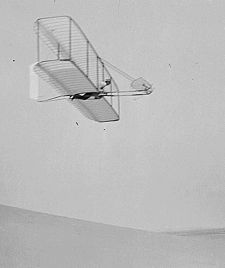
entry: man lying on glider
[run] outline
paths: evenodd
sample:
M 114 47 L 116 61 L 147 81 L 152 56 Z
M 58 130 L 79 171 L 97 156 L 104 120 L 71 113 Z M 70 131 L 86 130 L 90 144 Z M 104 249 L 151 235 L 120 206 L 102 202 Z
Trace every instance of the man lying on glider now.
M 78 99 L 82 100 L 86 100 L 92 97 L 95 99 L 100 99 L 105 95 L 101 93 L 103 92 L 99 91 L 101 92 L 91 92 L 81 93 L 73 94 L 75 95 L 71 96 L 71 100 Z
M 104 95 L 103 89 L 107 86 L 111 84 L 111 79 L 106 79 L 105 81 L 101 83 L 100 90 L 101 91 L 91 92 L 80 93 L 74 94 L 75 95 L 71 96 L 71 100 L 77 99 L 86 100 L 92 97 L 95 99 L 101 99 Z

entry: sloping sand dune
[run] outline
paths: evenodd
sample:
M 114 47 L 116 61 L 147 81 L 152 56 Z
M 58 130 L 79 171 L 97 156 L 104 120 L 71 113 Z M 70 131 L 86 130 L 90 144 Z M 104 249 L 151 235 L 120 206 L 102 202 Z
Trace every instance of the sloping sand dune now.
M 224 229 L 217 230 L 198 233 L 189 234 L 188 232 L 180 233 L 155 233 L 132 229 L 113 226 L 56 216 L 0 205 L 0 268 L 11 268 L 42 267 L 46 268 L 67 267 L 135 267 L 139 268 L 148 267 L 225 267 L 225 238 Z

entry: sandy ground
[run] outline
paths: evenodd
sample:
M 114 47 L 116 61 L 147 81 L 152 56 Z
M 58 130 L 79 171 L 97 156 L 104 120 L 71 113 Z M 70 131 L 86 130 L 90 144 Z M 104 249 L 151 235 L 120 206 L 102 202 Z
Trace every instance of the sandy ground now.
M 95 223 L 51 215 L 0 205 L 0 268 L 53 267 L 142 267 L 225 267 L 225 231 L 222 229 L 210 232 L 210 230 L 201 233 L 197 232 L 171 233 L 156 233 Z

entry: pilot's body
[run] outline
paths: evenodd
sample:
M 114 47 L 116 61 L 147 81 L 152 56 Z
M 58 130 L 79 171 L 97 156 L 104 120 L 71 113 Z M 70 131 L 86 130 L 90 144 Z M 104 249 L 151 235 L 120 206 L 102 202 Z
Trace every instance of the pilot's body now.
M 100 92 L 85 92 L 87 93 L 82 93 L 74 94 L 71 98 L 71 100 L 78 99 L 82 100 L 86 100 L 92 97 L 95 99 L 101 99 L 104 95 Z
M 104 95 L 103 89 L 107 86 L 111 84 L 111 79 L 106 79 L 105 81 L 101 82 L 100 87 L 100 91 L 92 92 L 79 93 L 75 94 L 72 96 L 71 95 L 71 100 L 78 99 L 82 100 L 86 100 L 92 97 L 95 99 L 101 99 Z

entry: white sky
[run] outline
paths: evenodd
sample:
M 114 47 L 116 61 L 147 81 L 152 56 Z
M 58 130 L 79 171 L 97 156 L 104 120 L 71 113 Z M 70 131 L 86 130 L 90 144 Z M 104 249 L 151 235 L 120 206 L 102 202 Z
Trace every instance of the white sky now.
M 0 148 L 0 203 L 55 214 L 99 222 L 150 230 L 224 227 L 225 221 L 225 144 L 224 135 L 225 93 L 224 89 L 225 79 L 225 5 L 223 1 L 184 0 L 162 1 L 131 1 L 125 0 L 115 1 L 33 0 L 0 1 L 1 60 L 0 69 L 0 108 L 1 131 Z M 57 102 L 45 104 L 37 104 L 29 99 L 29 65 L 36 61 L 36 41 L 33 29 L 33 23 L 37 18 L 56 15 L 69 15 L 78 22 L 100 55 L 134 76 L 143 76 L 155 85 L 155 93 L 147 97 L 122 100 L 121 121 L 112 123 L 100 124 L 90 121 L 82 116 L 74 107 L 66 102 Z M 120 82 L 120 89 L 128 85 L 124 82 Z

